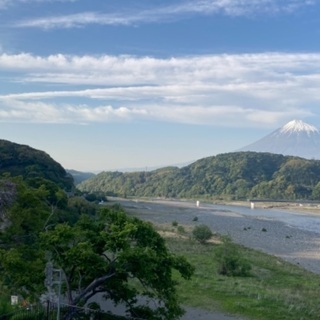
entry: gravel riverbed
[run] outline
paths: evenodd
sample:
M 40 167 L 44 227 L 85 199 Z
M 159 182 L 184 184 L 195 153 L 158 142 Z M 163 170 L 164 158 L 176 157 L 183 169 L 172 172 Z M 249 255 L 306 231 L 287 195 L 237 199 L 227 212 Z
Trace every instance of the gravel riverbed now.
M 152 202 L 130 201 L 119 201 L 128 212 L 145 220 L 161 224 L 176 221 L 180 224 L 194 226 L 198 224 L 204 224 L 210 227 L 212 231 L 222 235 L 229 235 L 234 241 L 247 247 L 253 248 L 276 256 L 316 273 L 320 273 L 320 233 L 305 230 L 291 226 L 282 221 L 257 215 L 245 215 L 232 210 L 232 206 L 226 206 L 225 210 L 220 207 L 216 210 L 214 205 L 196 207 L 195 203 L 191 202 L 186 202 L 157 200 Z M 198 221 L 193 221 L 194 216 L 198 218 Z
M 229 235 L 234 242 L 238 243 L 250 248 L 274 255 L 304 268 L 315 273 L 320 273 L 320 233 L 309 231 L 302 228 L 290 226 L 288 223 L 272 218 L 254 214 L 246 215 L 233 210 L 232 206 L 225 206 L 225 210 L 222 206 L 206 205 L 201 205 L 197 206 L 195 202 L 162 200 L 148 201 L 144 201 L 116 200 L 123 206 L 127 212 L 140 218 L 155 223 L 172 225 L 172 221 L 177 221 L 179 225 L 192 226 L 199 224 L 204 224 L 210 227 L 213 232 L 223 235 Z M 244 318 L 225 314 L 221 312 L 211 312 L 190 308 L 186 308 L 187 311 L 182 320 L 239 320 Z M 193 221 L 196 216 L 198 221 Z M 297 214 L 292 211 L 292 215 Z

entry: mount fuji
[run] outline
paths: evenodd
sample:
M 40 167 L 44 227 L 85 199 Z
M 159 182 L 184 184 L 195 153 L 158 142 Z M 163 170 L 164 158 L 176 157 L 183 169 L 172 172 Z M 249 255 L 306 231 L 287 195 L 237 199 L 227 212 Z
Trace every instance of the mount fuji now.
M 294 120 L 289 122 L 285 125 L 259 140 L 236 151 L 243 151 L 266 152 L 300 157 L 308 159 L 320 159 L 320 131 L 314 126 L 306 123 L 300 120 Z

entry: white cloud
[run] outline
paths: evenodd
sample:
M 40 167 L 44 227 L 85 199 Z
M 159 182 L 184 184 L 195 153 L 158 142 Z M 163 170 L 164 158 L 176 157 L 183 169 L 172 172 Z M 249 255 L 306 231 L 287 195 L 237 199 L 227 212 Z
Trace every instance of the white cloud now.
M 205 106 L 193 105 L 191 106 L 166 104 L 162 105 L 157 104 L 137 107 L 116 107 L 109 105 L 102 105 L 97 107 L 93 107 L 88 105 L 60 105 L 41 102 L 32 102 L 8 99 L 5 102 L 2 98 L 0 101 L 0 122 L 19 122 L 42 123 L 71 123 L 78 124 L 101 123 L 131 121 L 139 119 L 179 123 L 217 125 L 222 125 L 238 127 L 247 126 L 250 121 L 254 126 L 269 125 L 274 126 L 275 123 L 287 118 L 289 112 L 294 117 L 298 118 L 310 115 L 310 112 L 300 110 L 293 108 L 288 108 L 280 110 L 262 110 L 230 105 L 221 105 Z
M 21 21 L 15 25 L 18 27 L 38 27 L 46 29 L 59 28 L 70 28 L 79 27 L 91 24 L 110 25 L 130 25 L 134 23 L 145 19 L 140 16 L 134 16 L 130 15 L 126 16 L 110 14 L 103 14 L 95 12 L 83 12 L 85 13 L 80 13 L 61 16 L 46 17 L 30 20 Z
M 290 53 L 236 54 L 197 56 L 163 59 L 148 57 L 120 56 L 77 56 L 55 55 L 42 57 L 24 53 L 16 55 L 0 54 L 0 72 L 14 83 L 37 87 L 42 89 L 25 92 L 4 94 L 0 95 L 0 121 L 20 121 L 84 123 L 118 121 L 133 121 L 141 119 L 199 124 L 267 126 L 279 122 L 312 115 L 320 101 L 320 54 L 312 53 L 296 54 Z M 60 91 L 46 89 L 56 85 L 64 85 L 65 89 Z
M 227 15 L 234 16 L 239 16 L 257 14 L 265 13 L 270 14 L 275 14 L 292 12 L 298 10 L 299 8 L 316 4 L 316 1 L 310 0 L 286 0 L 282 1 L 276 0 L 200 0 L 196 2 L 191 1 L 176 7 L 175 10 L 177 12 L 188 12 L 211 13 L 215 13 L 219 12 Z
M 68 2 L 75 2 L 80 0 L 0 0 L 0 10 L 3 9 L 7 9 L 10 5 L 11 7 L 18 4 L 24 4 L 41 3 L 46 3 L 61 2 L 59 3 Z
M 265 82 L 269 85 L 281 83 L 282 86 L 299 81 L 306 81 L 313 82 L 317 81 L 320 69 L 320 54 L 313 53 L 305 54 L 269 53 L 257 54 L 227 54 L 160 59 L 149 57 L 119 56 L 69 56 L 60 54 L 43 57 L 26 54 L 10 55 L 3 53 L 0 57 L 0 69 L 4 72 L 22 72 L 22 76 L 16 77 L 16 81 L 24 82 L 92 85 L 117 86 L 143 86 L 147 85 L 162 86 L 184 85 L 193 87 L 198 85 L 224 85 L 226 90 L 236 87 L 246 89 L 246 83 L 261 87 Z
M 84 26 L 89 24 L 110 25 L 128 25 L 163 21 L 173 19 L 179 19 L 183 16 L 193 14 L 223 14 L 229 16 L 248 16 L 266 14 L 287 14 L 298 10 L 303 7 L 315 5 L 316 0 L 286 0 L 282 1 L 274 0 L 205 0 L 189 1 L 190 0 L 169 6 L 157 7 L 150 9 L 136 11 L 132 9 L 123 11 L 125 12 L 104 13 L 92 11 L 66 15 L 56 16 L 50 16 L 20 21 L 15 25 L 18 27 L 34 27 L 47 29 L 56 28 L 71 28 Z

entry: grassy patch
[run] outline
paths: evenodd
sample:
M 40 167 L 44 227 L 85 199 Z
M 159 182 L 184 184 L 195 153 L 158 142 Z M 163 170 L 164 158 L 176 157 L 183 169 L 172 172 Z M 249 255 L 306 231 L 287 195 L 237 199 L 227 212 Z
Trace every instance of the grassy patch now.
M 216 258 L 216 254 L 224 243 L 218 241 L 214 244 L 210 243 L 203 245 L 187 237 L 174 237 L 168 236 L 166 240 L 168 246 L 171 251 L 184 256 L 195 266 L 196 270 L 192 280 L 188 281 L 178 278 L 179 286 L 179 294 L 181 301 L 184 305 L 202 308 L 209 310 L 220 309 L 254 319 L 290 320 L 319 319 L 320 311 L 319 297 L 320 291 L 320 276 L 307 271 L 273 256 L 269 255 L 234 244 L 239 252 L 251 266 L 250 275 L 245 277 L 232 277 L 219 274 L 219 263 Z

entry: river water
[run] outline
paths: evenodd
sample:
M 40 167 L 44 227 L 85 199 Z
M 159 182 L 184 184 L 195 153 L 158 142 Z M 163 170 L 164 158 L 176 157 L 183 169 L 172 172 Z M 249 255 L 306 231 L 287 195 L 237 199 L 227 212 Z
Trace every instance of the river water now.
M 285 223 L 287 226 L 300 229 L 307 231 L 315 232 L 320 234 L 320 215 L 310 213 L 278 209 L 274 208 L 270 209 L 258 208 L 251 209 L 248 203 L 248 207 L 243 206 L 229 205 L 221 205 L 205 204 L 201 207 L 214 210 L 229 211 L 248 217 L 278 221 Z
M 196 201 L 190 201 L 163 199 L 141 200 L 135 200 L 117 199 L 129 213 L 153 223 L 171 225 L 174 221 L 183 226 L 193 227 L 199 224 L 207 225 L 215 233 L 222 235 L 228 235 L 234 241 L 247 247 L 259 250 L 282 258 L 295 264 L 297 264 L 309 270 L 320 274 L 320 215 L 307 212 L 299 212 L 297 207 L 293 210 L 277 208 L 262 208 L 256 207 L 251 210 L 249 201 L 247 206 L 227 205 L 223 205 L 205 202 L 200 202 L 198 206 Z

